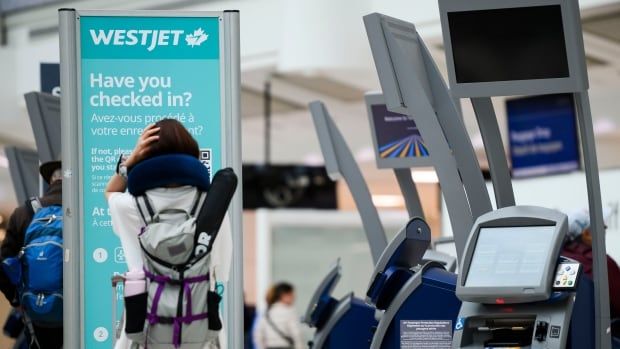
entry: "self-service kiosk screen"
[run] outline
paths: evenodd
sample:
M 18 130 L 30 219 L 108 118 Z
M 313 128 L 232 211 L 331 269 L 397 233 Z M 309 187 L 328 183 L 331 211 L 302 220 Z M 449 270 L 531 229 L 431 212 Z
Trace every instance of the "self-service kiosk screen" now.
M 389 111 L 385 104 L 376 104 L 371 106 L 373 123 L 375 132 L 377 151 L 381 159 L 394 158 L 414 158 L 429 157 L 429 152 L 425 145 L 417 126 L 413 120 L 405 115 Z
M 448 12 L 448 18 L 456 79 L 457 83 L 469 83 L 520 80 L 563 78 L 569 77 L 569 70 L 561 9 L 560 5 L 541 6 L 453 12 Z
M 553 247 L 555 226 L 530 226 L 528 227 L 492 227 L 480 229 L 477 241 L 465 282 L 465 287 L 540 287 L 543 282 L 543 277 L 546 265 L 546 259 Z

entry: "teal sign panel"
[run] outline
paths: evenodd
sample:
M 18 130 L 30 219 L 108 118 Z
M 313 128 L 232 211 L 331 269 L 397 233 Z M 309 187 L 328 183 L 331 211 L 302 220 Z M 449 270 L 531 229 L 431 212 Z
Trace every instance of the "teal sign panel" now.
M 173 118 L 182 122 L 198 141 L 201 148 L 201 159 L 214 173 L 221 165 L 221 86 L 220 17 L 139 17 L 117 16 L 80 16 L 79 21 L 79 33 L 81 65 L 81 172 L 82 176 L 83 286 L 84 346 L 90 349 L 111 348 L 114 331 L 112 323 L 112 297 L 111 280 L 112 274 L 126 272 L 124 254 L 117 236 L 113 233 L 104 192 L 108 180 L 113 173 L 120 154 L 130 154 L 142 129 L 147 125 L 164 118 Z

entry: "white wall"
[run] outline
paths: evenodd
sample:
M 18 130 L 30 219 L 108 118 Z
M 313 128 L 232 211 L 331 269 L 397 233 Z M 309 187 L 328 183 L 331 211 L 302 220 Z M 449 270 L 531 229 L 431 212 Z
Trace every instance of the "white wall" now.
M 582 171 L 569 174 L 518 180 L 513 180 L 513 185 L 516 203 L 520 205 L 533 205 L 553 208 L 565 212 L 570 212 L 576 209 L 588 207 L 585 175 Z M 620 204 L 620 169 L 601 171 L 600 177 L 603 206 L 616 207 Z M 620 218 L 617 210 L 608 223 L 606 238 L 608 254 L 620 263 Z M 443 214 L 442 219 L 442 233 L 447 236 L 452 234 L 446 208 L 444 202 L 442 210 Z M 489 194 L 493 197 L 492 188 L 488 183 Z

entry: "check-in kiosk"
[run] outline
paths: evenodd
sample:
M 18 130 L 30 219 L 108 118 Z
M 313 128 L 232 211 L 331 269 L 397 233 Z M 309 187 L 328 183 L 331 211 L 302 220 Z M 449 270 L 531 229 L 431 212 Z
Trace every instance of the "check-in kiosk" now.
M 372 335 L 370 329 L 376 326 L 375 309 L 369 306 L 359 299 L 354 297 L 352 292 L 339 299 L 334 298 L 332 293 L 341 277 L 341 267 L 338 261 L 330 270 L 321 282 L 312 297 L 306 312 L 301 321 L 316 329 L 316 333 L 310 344 L 310 348 L 344 348 L 349 347 L 362 348 L 367 347 Z
M 414 150 L 409 152 L 413 156 L 377 158 L 378 167 L 393 168 L 406 201 L 409 214 L 415 217 L 396 236 L 386 248 L 385 234 L 376 209 L 372 202 L 367 186 L 346 142 L 323 104 L 317 101 L 310 104 L 310 108 L 328 173 L 334 179 L 342 177 L 346 182 L 353 196 L 361 217 L 376 268 L 371 290 L 375 298 L 369 300 L 370 305 L 357 298 L 351 293 L 339 300 L 330 296 L 340 276 L 340 266 L 335 266 L 326 276 L 316 290 L 302 321 L 317 330 L 311 343 L 313 348 L 337 348 L 348 347 L 363 348 L 369 346 L 373 337 L 373 328 L 388 334 L 388 325 L 378 324 L 375 318 L 375 306 L 378 298 L 383 310 L 399 295 L 399 291 L 409 278 L 420 271 L 433 270 L 426 276 L 437 278 L 436 284 L 445 283 L 450 295 L 450 301 L 447 305 L 453 318 L 458 311 L 458 300 L 454 297 L 455 275 L 444 270 L 444 266 L 454 269 L 456 263 L 454 257 L 435 251 L 429 250 L 431 235 L 430 230 L 422 218 L 423 214 L 415 184 L 412 179 L 410 169 L 418 161 L 420 166 L 428 165 L 429 153 L 418 145 L 414 145 Z M 369 116 L 383 122 L 388 113 L 380 94 L 370 94 L 365 97 L 369 107 Z M 406 292 L 413 293 L 422 282 L 413 280 Z M 390 319 L 399 318 L 397 314 L 390 314 Z M 426 302 L 417 297 L 414 302 Z M 370 125 L 373 130 L 382 126 Z M 400 302 L 404 302 L 405 295 L 401 295 Z M 419 312 L 420 316 L 427 316 L 425 312 Z M 410 145 L 400 150 L 410 150 Z M 405 307 L 410 311 L 417 307 Z M 411 317 L 414 325 L 417 318 Z M 450 332 L 451 326 L 444 327 Z M 420 269 L 424 262 L 426 267 Z M 375 131 L 373 137 L 378 137 Z M 356 335 L 352 336 L 352 330 Z
M 425 215 L 415 183 L 412 178 L 412 169 L 419 168 L 432 168 L 433 164 L 430 157 L 430 153 L 414 120 L 406 115 L 389 111 L 386 104 L 382 93 L 372 92 L 365 95 L 366 104 L 377 168 L 382 169 L 392 169 L 396 178 L 402 193 L 408 213 L 410 217 L 419 217 L 425 219 Z M 422 259 L 422 263 L 434 261 L 440 263 L 450 272 L 455 272 L 457 264 L 455 254 L 451 255 L 429 248 L 425 253 Z
M 447 205 L 454 234 L 457 254 L 461 252 L 475 218 L 492 209 L 484 181 L 472 146 L 459 113 L 440 74 L 423 42 L 412 24 L 379 14 L 371 14 L 364 17 L 366 29 L 388 110 L 413 119 L 424 139 L 424 146 L 429 148 L 431 162 L 436 170 Z M 384 311 L 372 340 L 371 348 L 415 348 L 422 347 L 445 348 L 452 346 L 452 332 L 460 307 L 460 300 L 455 296 L 456 275 L 445 270 L 443 265 L 432 262 L 413 268 L 394 259 L 400 253 L 388 250 L 400 248 L 394 241 L 386 251 L 384 260 L 377 264 L 367 295 L 367 301 Z
M 565 214 L 546 208 L 530 206 L 514 206 L 500 209 L 481 216 L 475 223 L 465 248 L 463 262 L 457 285 L 456 294 L 463 302 L 455 327 L 453 347 L 464 348 L 485 348 L 508 347 L 531 348 L 565 348 L 577 285 L 580 275 L 580 266 L 578 262 L 560 257 L 560 252 L 567 230 L 567 218 Z
M 414 219 L 389 244 L 375 268 L 372 280 L 367 293 L 366 302 L 374 305 L 379 310 L 384 311 L 372 338 L 371 348 L 415 348 L 423 345 L 441 348 L 449 346 L 451 342 L 453 325 L 461 303 L 455 296 L 456 275 L 445 270 L 441 263 L 433 261 L 422 264 L 430 242 L 430 228 L 422 219 Z
M 502 0 L 439 0 L 439 8 L 451 95 L 456 98 L 469 98 L 473 107 L 485 148 L 498 208 L 514 206 L 515 200 L 511 182 L 511 176 L 491 98 L 495 96 L 525 96 L 570 93 L 574 105 L 587 188 L 592 236 L 593 283 L 588 279 L 577 292 L 577 302 L 571 324 L 569 347 L 576 348 L 594 347 L 603 349 L 610 348 L 609 313 L 609 300 L 605 240 L 600 187 L 593 129 L 588 93 L 588 78 L 578 0 L 532 0 L 524 1 Z M 588 283 L 594 287 L 586 287 Z
M 311 348 L 340 348 L 349 347 L 362 348 L 367 347 L 372 335 L 370 329 L 376 326 L 375 308 L 366 304 L 351 292 L 339 300 L 333 297 L 332 292 L 341 276 L 341 267 L 338 262 L 324 278 L 315 291 L 302 322 L 317 330 L 311 342 Z M 376 208 L 373 204 L 368 187 L 355 160 L 342 135 L 322 102 L 317 101 L 310 103 L 310 109 L 329 176 L 333 179 L 343 178 L 349 188 L 357 207 L 367 239 L 374 264 L 378 261 L 387 244 L 386 236 Z
M 591 314 L 575 315 L 572 320 L 571 347 L 610 348 L 608 291 L 600 187 L 592 123 L 588 97 L 588 82 L 578 4 L 577 0 L 535 0 L 520 2 L 509 0 L 439 0 L 450 87 L 448 91 L 429 52 L 413 24 L 379 14 L 365 15 L 364 20 L 376 67 L 389 110 L 406 114 L 415 120 L 424 135 L 435 165 L 451 220 L 457 253 L 461 262 L 466 240 L 476 219 L 491 211 L 486 190 L 478 182 L 479 168 L 467 166 L 478 162 L 470 153 L 471 143 L 463 130 L 462 121 L 450 99 L 467 97 L 471 100 L 485 148 L 494 189 L 496 208 L 514 207 L 515 203 L 509 168 L 490 96 L 572 93 L 575 106 L 586 180 L 593 236 L 594 319 Z M 584 319 L 595 324 L 593 332 L 576 324 Z M 449 160 L 453 153 L 458 171 Z

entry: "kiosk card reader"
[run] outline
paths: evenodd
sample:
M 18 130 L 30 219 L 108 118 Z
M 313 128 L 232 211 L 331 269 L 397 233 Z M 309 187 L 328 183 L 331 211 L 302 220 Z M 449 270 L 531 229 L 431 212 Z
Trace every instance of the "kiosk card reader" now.
M 557 211 L 535 206 L 510 206 L 482 215 L 475 223 L 464 251 L 464 258 L 457 284 L 456 295 L 463 303 L 455 327 L 453 346 L 463 348 L 486 348 L 509 347 L 538 348 L 565 348 L 580 269 L 580 263 L 558 256 L 567 230 L 567 216 Z

